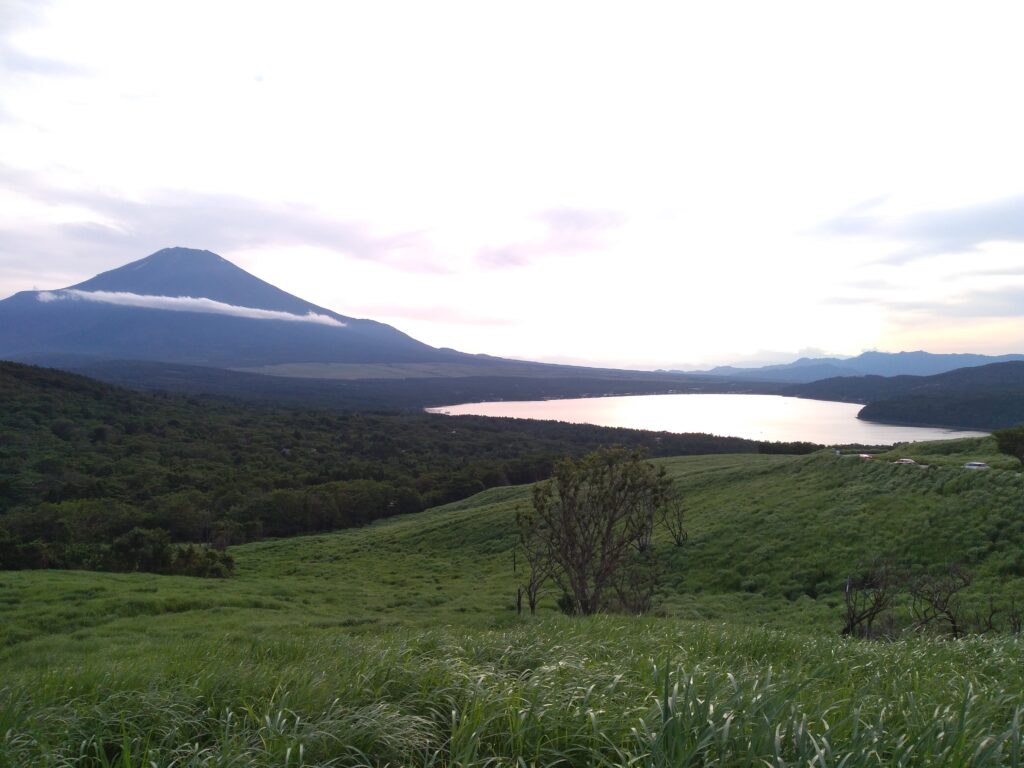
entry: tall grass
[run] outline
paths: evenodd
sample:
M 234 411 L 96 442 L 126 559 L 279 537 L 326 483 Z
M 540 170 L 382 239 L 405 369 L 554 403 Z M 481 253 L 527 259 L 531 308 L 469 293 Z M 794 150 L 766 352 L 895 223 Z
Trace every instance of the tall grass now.
M 1022 644 L 1014 639 L 972 639 L 956 643 L 920 639 L 888 644 L 871 644 L 769 631 L 652 620 L 629 621 L 601 617 L 586 621 L 544 620 L 505 630 L 398 630 L 376 637 L 319 632 L 298 639 L 280 636 L 211 647 L 182 644 L 172 665 L 165 659 L 11 676 L 0 689 L 0 766 L 519 766 L 523 765 L 604 766 L 1021 766 L 1024 675 L 1020 663 Z
M 142 574 L 23 572 L 0 574 L 0 768 L 12 766 L 551 766 L 1021 766 L 1024 707 L 1024 640 L 1007 637 L 973 637 L 955 642 L 921 638 L 877 644 L 839 639 L 841 584 L 855 564 L 890 547 L 921 565 L 961 560 L 976 568 L 978 596 L 1012 600 L 1024 585 L 1021 476 L 1012 472 L 968 473 L 953 465 L 927 470 L 820 455 L 807 457 L 719 456 L 665 460 L 688 507 L 689 544 L 682 549 L 660 541 L 668 562 L 658 608 L 666 618 L 571 620 L 557 615 L 549 595 L 537 621 L 515 618 L 512 561 L 515 507 L 528 501 L 528 489 L 499 489 L 447 507 L 337 534 L 252 544 L 236 549 L 237 577 L 219 582 Z

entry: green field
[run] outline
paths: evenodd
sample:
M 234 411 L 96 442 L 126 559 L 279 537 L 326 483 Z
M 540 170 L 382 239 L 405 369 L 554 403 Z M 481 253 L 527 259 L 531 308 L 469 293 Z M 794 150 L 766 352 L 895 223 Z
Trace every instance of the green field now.
M 821 453 L 808 456 L 723 455 L 662 459 L 687 507 L 690 539 L 684 548 L 656 541 L 668 564 L 651 616 L 572 619 L 557 614 L 554 594 L 545 595 L 538 618 L 514 615 L 515 507 L 529 504 L 529 487 L 496 488 L 462 502 L 333 534 L 261 542 L 232 548 L 237 576 L 225 581 L 139 574 L 34 571 L 0 572 L 0 765 L 236 766 L 361 765 L 950 765 L 1020 765 L 1024 708 L 1024 644 L 1006 632 L 952 641 L 930 636 L 876 643 L 839 638 L 841 590 L 848 574 L 873 556 L 889 555 L 921 569 L 963 562 L 976 576 L 964 596 L 971 606 L 1024 604 L 1024 486 L 1020 472 L 985 439 L 909 446 L 891 454 L 931 464 L 926 468 Z M 959 467 L 966 460 L 986 460 L 1003 468 L 971 473 Z

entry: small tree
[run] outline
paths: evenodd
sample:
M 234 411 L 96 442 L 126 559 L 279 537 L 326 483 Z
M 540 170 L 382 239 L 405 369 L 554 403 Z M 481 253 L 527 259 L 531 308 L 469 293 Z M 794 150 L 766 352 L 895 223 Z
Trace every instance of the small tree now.
M 629 567 L 641 568 L 636 573 L 643 574 L 643 564 L 633 561 L 650 557 L 651 533 L 657 514 L 666 501 L 670 482 L 663 471 L 643 460 L 638 453 L 619 448 L 600 450 L 581 459 L 565 459 L 556 465 L 550 480 L 534 487 L 532 528 L 542 534 L 553 577 L 572 599 L 576 613 L 590 615 L 610 608 L 612 596 L 617 590 L 621 606 L 629 610 L 646 610 L 656 581 L 646 577 L 633 579 Z
M 923 629 L 934 623 L 947 623 L 952 638 L 957 639 L 964 634 L 964 615 L 959 593 L 972 583 L 972 573 L 955 563 L 945 571 L 937 574 L 922 574 L 911 580 L 909 590 L 913 601 L 911 608 L 918 629 Z
M 876 560 L 872 565 L 857 574 L 852 574 L 848 577 L 844 591 L 844 603 L 845 609 L 843 635 L 870 638 L 875 636 L 873 625 L 876 619 L 890 609 L 901 590 L 902 576 L 891 562 L 886 560 Z
M 659 517 L 659 522 L 668 531 L 676 547 L 681 547 L 688 541 L 688 533 L 684 524 L 685 509 L 681 500 L 676 499 L 662 506 Z
M 519 539 L 517 552 L 522 554 L 526 564 L 526 583 L 520 586 L 517 596 L 517 610 L 521 603 L 521 595 L 525 593 L 531 615 L 535 614 L 541 590 L 551 574 L 551 561 L 548 537 L 540 528 L 538 518 L 531 512 L 517 510 L 516 518 L 519 531 Z

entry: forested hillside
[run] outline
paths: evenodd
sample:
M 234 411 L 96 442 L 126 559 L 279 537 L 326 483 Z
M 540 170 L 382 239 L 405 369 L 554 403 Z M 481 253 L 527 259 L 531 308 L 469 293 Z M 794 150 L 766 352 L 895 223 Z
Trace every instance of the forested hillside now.
M 422 378 L 362 378 L 346 380 L 281 376 L 197 366 L 139 361 L 113 361 L 99 362 L 78 357 L 64 357 L 38 362 L 71 371 L 116 385 L 142 390 L 216 395 L 290 407 L 341 410 L 391 410 L 418 411 L 426 407 L 498 400 L 529 400 L 617 395 L 656 394 L 695 392 L 775 394 L 781 386 L 652 373 L 549 366 L 539 366 L 533 375 L 502 375 L 483 366 L 480 375 L 441 376 Z
M 171 540 L 227 545 L 260 538 L 344 528 L 462 498 L 492 486 L 529 482 L 546 477 L 554 460 L 567 454 L 578 455 L 610 443 L 642 448 L 653 456 L 732 452 L 802 452 L 814 446 L 766 444 L 735 438 L 648 432 L 559 423 L 411 414 L 297 410 L 256 406 L 225 400 L 132 392 L 75 375 L 11 363 L 0 365 L 0 567 L 101 567 L 110 544 L 136 530 L 166 532 Z
M 895 424 L 928 425 L 987 430 L 1009 427 L 1024 422 L 1024 362 L 1006 362 L 960 369 L 932 376 L 849 376 L 832 378 L 792 387 L 782 393 L 803 397 L 850 402 L 867 403 L 858 416 L 863 419 Z
M 1011 427 L 1024 423 L 1024 390 L 1017 392 L 953 396 L 955 395 L 912 395 L 881 400 L 867 404 L 857 416 L 862 419 L 892 424 L 931 425 L 957 428 L 991 430 Z

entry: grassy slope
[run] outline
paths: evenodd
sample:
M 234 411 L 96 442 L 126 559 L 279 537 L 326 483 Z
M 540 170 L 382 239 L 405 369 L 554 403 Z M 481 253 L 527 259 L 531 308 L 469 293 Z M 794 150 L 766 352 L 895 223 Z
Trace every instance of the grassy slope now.
M 549 597 L 542 621 L 517 621 L 510 609 L 514 506 L 528 503 L 528 488 L 500 488 L 436 510 L 330 535 L 264 542 L 234 549 L 239 575 L 226 583 L 171 577 L 63 572 L 4 572 L 0 581 L 0 766 L 43 763 L 45 754 L 164 764 L 177 757 L 183 765 L 296 765 L 299 744 L 309 764 L 483 764 L 485 756 L 525 755 L 543 765 L 572 753 L 572 764 L 619 763 L 632 756 L 647 765 L 687 764 L 683 752 L 692 746 L 701 760 L 728 765 L 760 764 L 753 757 L 805 762 L 827 745 L 829 766 L 851 753 L 850 765 L 891 764 L 905 752 L 907 764 L 963 764 L 986 745 L 996 751 L 986 764 L 1009 764 L 1023 687 L 1019 640 L 862 644 L 836 638 L 838 586 L 848 569 L 870 554 L 892 550 L 920 561 L 972 560 L 982 587 L 998 584 L 999 595 L 1021 594 L 1022 579 L 1004 568 L 1024 546 L 1021 475 L 1012 471 L 964 472 L 957 464 L 992 453 L 988 441 L 913 446 L 911 456 L 945 466 L 926 469 L 837 457 L 713 456 L 664 460 L 689 506 L 691 545 L 677 552 L 659 606 L 674 619 L 572 621 L 556 617 Z
M 687 506 L 690 541 L 682 550 L 660 543 L 669 563 L 659 603 L 659 613 L 698 619 L 718 619 L 826 629 L 835 624 L 837 600 L 848 572 L 875 555 L 893 555 L 925 566 L 960 561 L 976 570 L 978 593 L 995 589 L 1009 593 L 1023 584 L 1024 496 L 1021 474 L 1011 471 L 967 472 L 959 467 L 967 458 L 990 457 L 989 439 L 915 445 L 908 454 L 934 463 L 930 468 L 892 465 L 881 458 L 870 462 L 823 453 L 805 457 L 742 455 L 682 457 L 662 460 Z M 21 642 L 75 631 L 80 641 L 96 632 L 112 639 L 122 628 L 131 642 L 135 617 L 160 617 L 148 631 L 187 623 L 201 610 L 205 626 L 282 625 L 345 626 L 449 622 L 482 625 L 510 620 L 513 590 L 514 508 L 529 504 L 529 486 L 493 489 L 463 501 L 367 527 L 325 535 L 266 541 L 231 549 L 237 563 L 237 576 L 225 582 L 149 575 L 70 572 L 4 572 L 0 580 L 0 643 L 15 650 Z M 554 611 L 552 598 L 544 608 Z

